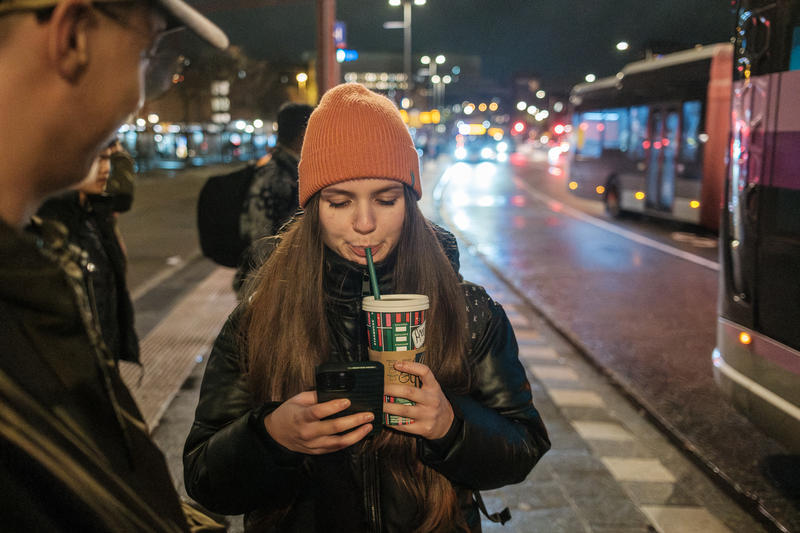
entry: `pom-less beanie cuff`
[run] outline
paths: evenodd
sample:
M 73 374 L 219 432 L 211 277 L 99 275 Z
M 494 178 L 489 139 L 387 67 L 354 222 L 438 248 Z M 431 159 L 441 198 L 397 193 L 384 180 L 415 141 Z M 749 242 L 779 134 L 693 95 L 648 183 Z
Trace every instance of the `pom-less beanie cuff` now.
M 299 167 L 299 203 L 304 207 L 310 198 L 321 189 L 330 185 L 354 179 L 369 178 L 379 178 L 396 180 L 411 187 L 419 200 L 421 193 L 419 158 L 408 130 L 394 104 L 387 98 L 371 91 L 359 84 L 351 83 L 337 86 L 326 92 L 309 120 L 304 139 Z

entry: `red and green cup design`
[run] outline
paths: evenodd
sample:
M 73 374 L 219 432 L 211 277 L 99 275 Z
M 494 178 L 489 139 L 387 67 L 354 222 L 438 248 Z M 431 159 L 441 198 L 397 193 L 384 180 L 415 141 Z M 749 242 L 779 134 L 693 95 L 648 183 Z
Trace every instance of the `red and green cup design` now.
M 370 349 L 380 351 L 404 351 L 417 349 L 424 344 L 424 334 L 426 309 L 417 311 L 397 312 L 389 312 L 385 313 L 374 311 L 366 311 L 369 345 Z
M 428 296 L 408 294 L 383 295 L 378 301 L 369 296 L 363 299 L 363 308 L 366 313 L 370 359 L 382 362 L 385 370 L 385 384 L 410 384 L 416 387 L 422 387 L 416 375 L 395 371 L 394 364 L 398 361 L 408 361 L 423 362 L 424 356 L 425 326 L 426 311 L 429 307 Z M 410 424 L 414 421 L 408 418 L 384 413 L 384 424 L 389 426 Z M 385 402 L 414 405 L 410 400 L 385 395 Z

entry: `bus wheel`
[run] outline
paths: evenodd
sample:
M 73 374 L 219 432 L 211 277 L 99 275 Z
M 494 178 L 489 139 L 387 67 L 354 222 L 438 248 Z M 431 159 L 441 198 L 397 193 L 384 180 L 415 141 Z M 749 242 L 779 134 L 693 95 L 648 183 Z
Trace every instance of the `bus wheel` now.
M 620 197 L 618 188 L 616 183 L 612 182 L 607 185 L 604 197 L 604 201 L 606 213 L 613 218 L 618 218 L 623 214 L 620 205 Z

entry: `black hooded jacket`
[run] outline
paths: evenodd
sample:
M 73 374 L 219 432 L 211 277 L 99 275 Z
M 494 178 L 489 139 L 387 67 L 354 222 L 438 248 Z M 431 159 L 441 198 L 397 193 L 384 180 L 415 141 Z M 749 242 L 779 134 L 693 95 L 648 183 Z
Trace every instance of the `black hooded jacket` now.
M 328 455 L 310 456 L 289 451 L 274 441 L 264 428 L 263 418 L 279 404 L 254 405 L 241 369 L 245 355 L 240 352 L 239 321 L 244 301 L 228 320 L 217 339 L 206 370 L 194 422 L 184 448 L 185 481 L 188 494 L 210 510 L 225 514 L 246 514 L 246 531 L 291 532 L 332 531 L 397 533 L 411 531 L 409 522 L 417 510 L 381 466 L 381 459 L 373 452 L 361 453 L 358 445 Z M 529 383 L 519 359 L 514 332 L 501 306 L 492 300 L 481 286 L 462 282 L 470 332 L 468 360 L 474 380 L 469 394 L 459 395 L 444 390 L 456 414 L 453 426 L 445 437 L 434 441 L 418 438 L 419 460 L 442 474 L 454 485 L 465 521 L 473 532 L 480 531 L 480 520 L 472 492 L 522 482 L 550 445 L 543 422 L 533 404 Z M 366 329 L 360 303 L 363 295 L 369 294 L 369 281 L 364 267 L 348 262 L 326 248 L 324 282 L 328 323 L 331 334 L 331 360 L 366 360 Z M 377 266 L 381 293 L 393 293 L 392 258 Z M 454 238 L 443 230 L 436 230 L 454 269 L 458 271 L 458 253 Z M 265 525 L 264 517 L 287 505 L 290 510 L 276 523 Z M 275 239 L 265 241 L 267 248 L 274 245 Z

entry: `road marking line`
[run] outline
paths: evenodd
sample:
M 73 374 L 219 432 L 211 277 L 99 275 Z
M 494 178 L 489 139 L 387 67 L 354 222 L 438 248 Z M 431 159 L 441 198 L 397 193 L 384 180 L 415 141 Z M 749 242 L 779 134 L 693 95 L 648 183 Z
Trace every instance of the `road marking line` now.
M 551 361 L 557 361 L 560 357 L 557 351 L 550 346 L 544 345 L 520 345 L 519 352 L 520 357 L 527 359 L 535 359 Z
M 573 421 L 570 422 L 580 436 L 585 440 L 593 440 L 628 441 L 635 441 L 635 436 L 619 424 L 604 422 L 582 421 Z
M 715 271 L 719 271 L 719 264 L 691 253 L 673 247 L 669 245 L 635 233 L 594 217 L 561 202 L 537 190 L 523 180 L 515 176 L 514 178 L 515 183 L 525 189 L 527 193 L 540 202 L 546 205 L 554 212 L 564 214 L 638 243 L 705 267 Z
M 674 483 L 677 481 L 670 471 L 664 467 L 662 463 L 657 459 L 628 458 L 616 457 L 600 457 L 602 461 L 617 481 L 638 482 Z
M 730 533 L 731 531 L 705 508 L 697 507 L 663 506 L 641 506 L 640 508 L 653 523 L 659 533 Z
M 566 381 L 575 382 L 579 381 L 579 376 L 571 368 L 559 365 L 541 365 L 533 364 L 528 367 L 537 378 L 542 381 Z
M 509 316 L 509 321 L 514 327 L 525 328 L 530 326 L 529 321 L 523 317 L 518 315 L 514 316 Z
M 518 342 L 533 341 L 541 341 L 542 339 L 541 333 L 538 330 L 526 328 L 528 329 L 523 329 L 515 330 L 515 335 Z
M 581 390 L 554 388 L 548 388 L 547 392 L 555 404 L 560 407 L 577 407 L 600 408 L 607 408 L 606 404 L 600 396 L 594 392 L 587 390 Z

